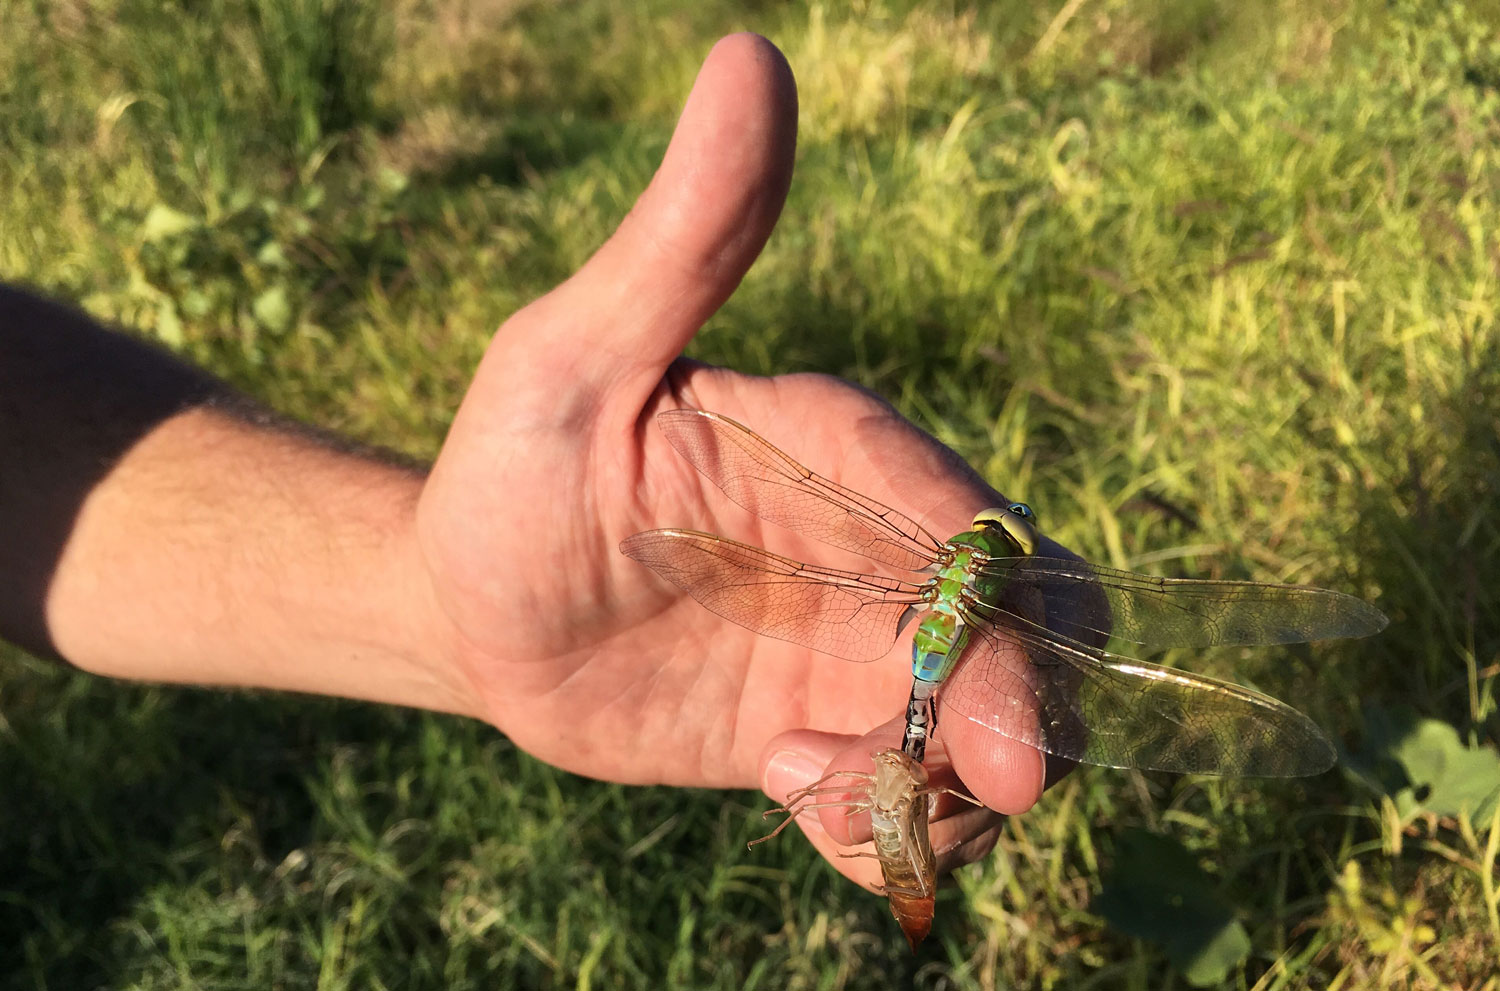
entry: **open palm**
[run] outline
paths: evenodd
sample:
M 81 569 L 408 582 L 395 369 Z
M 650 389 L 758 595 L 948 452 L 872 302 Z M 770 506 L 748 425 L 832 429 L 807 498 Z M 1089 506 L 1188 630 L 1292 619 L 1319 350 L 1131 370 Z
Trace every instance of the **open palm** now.
M 846 383 L 816 374 L 759 379 L 682 360 L 680 350 L 736 286 L 771 232 L 790 181 L 796 114 L 795 87 L 781 54 L 761 38 L 737 36 L 721 42 L 704 66 L 659 173 L 617 232 L 573 278 L 506 321 L 489 348 L 423 493 L 418 515 L 419 540 L 461 664 L 487 717 L 530 753 L 569 770 L 618 781 L 724 786 L 761 785 L 776 795 L 821 774 L 824 761 L 853 768 L 900 732 L 889 725 L 903 710 L 911 673 L 902 660 L 859 665 L 753 634 L 711 613 L 617 550 L 620 540 L 640 530 L 675 525 L 716 532 L 800 559 L 840 565 L 840 553 L 760 522 L 726 498 L 674 451 L 652 422 L 655 412 L 682 407 L 714 410 L 744 422 L 820 473 L 891 504 L 943 534 L 964 530 L 975 511 L 1000 499 L 957 459 L 879 400 Z M 1035 750 L 956 724 L 939 737 L 964 783 L 992 808 L 1016 812 L 1034 802 L 1042 787 L 1042 762 Z

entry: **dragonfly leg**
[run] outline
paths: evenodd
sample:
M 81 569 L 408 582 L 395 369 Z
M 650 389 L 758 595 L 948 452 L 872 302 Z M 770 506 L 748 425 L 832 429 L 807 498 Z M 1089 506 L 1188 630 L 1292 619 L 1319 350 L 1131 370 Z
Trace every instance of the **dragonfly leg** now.
M 936 797 L 941 794 L 946 794 L 954 796 L 972 804 L 978 807 L 985 807 L 984 803 L 970 795 L 947 787 L 929 787 L 925 791 L 930 801 L 935 801 Z
M 829 808 L 840 808 L 847 809 L 851 815 L 871 808 L 868 800 L 858 799 L 832 802 L 809 802 L 799 805 L 792 803 L 787 806 L 766 811 L 763 815 L 767 816 L 782 812 L 787 813 L 787 817 L 768 834 L 747 843 L 747 849 L 774 838 L 803 813 L 812 809 Z
M 872 890 L 877 894 L 885 897 L 898 896 L 904 896 L 910 898 L 924 898 L 930 895 L 931 891 L 925 891 L 901 885 L 880 884 L 874 886 Z
M 886 897 L 893 895 L 904 896 L 911 898 L 925 898 L 932 894 L 919 864 L 912 858 L 909 865 L 913 876 L 921 886 L 912 886 L 890 883 L 888 873 L 885 883 L 875 886 L 873 890 Z M 878 854 L 870 852 L 840 853 L 835 854 L 842 859 L 851 859 L 868 858 L 882 861 L 882 873 L 885 874 L 885 863 Z
M 852 798 L 835 802 L 808 803 L 806 799 L 837 794 L 850 794 L 851 788 L 843 786 L 826 786 L 801 789 L 792 795 L 786 805 L 766 810 L 762 814 L 763 819 L 781 813 L 797 814 L 805 808 L 813 807 L 820 808 L 827 807 L 850 806 L 853 814 L 867 810 L 872 805 L 868 797 Z M 855 794 L 859 794 L 859 789 L 852 789 Z
M 852 778 L 869 782 L 874 782 L 874 775 L 869 772 L 847 771 L 835 771 L 806 786 L 795 790 L 789 794 L 785 807 L 771 810 L 767 814 L 785 811 L 807 797 L 821 794 L 844 793 L 861 790 L 858 786 L 852 788 L 847 786 L 827 785 L 828 782 L 836 778 Z
M 887 895 L 893 893 L 915 897 L 924 897 L 931 892 L 918 888 L 886 883 L 877 887 L 878 894 Z M 871 852 L 864 852 L 846 853 L 840 852 L 835 855 L 842 859 L 854 859 L 867 858 L 881 860 L 878 854 Z M 913 864 L 914 876 L 921 880 L 919 865 Z
M 910 845 L 904 850 L 909 875 L 917 881 L 920 887 L 915 889 L 900 886 L 896 886 L 900 893 L 913 897 L 926 897 L 932 894 L 930 887 L 931 883 L 935 882 L 935 878 L 929 879 L 929 875 L 924 871 L 922 862 L 915 847 Z

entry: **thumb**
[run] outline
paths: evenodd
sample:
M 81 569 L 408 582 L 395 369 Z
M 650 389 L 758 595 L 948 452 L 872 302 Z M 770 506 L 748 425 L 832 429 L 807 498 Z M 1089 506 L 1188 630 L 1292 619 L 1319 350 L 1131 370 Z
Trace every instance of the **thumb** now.
M 529 368 L 533 381 L 548 381 L 549 402 L 556 402 L 555 381 L 568 381 L 579 402 L 591 404 L 599 393 L 622 389 L 639 393 L 638 408 L 698 328 L 731 295 L 768 238 L 785 199 L 791 176 L 797 115 L 795 84 L 785 59 L 770 41 L 753 34 L 738 34 L 718 41 L 701 69 L 658 172 L 616 232 L 570 280 L 515 315 L 501 330 L 484 364 Z M 526 360 L 513 352 L 494 362 L 495 351 L 526 350 Z
M 859 738 L 810 730 L 793 730 L 778 735 L 769 742 L 762 755 L 761 766 L 762 789 L 771 798 L 784 804 L 803 789 L 813 786 L 828 787 L 831 791 L 809 799 L 809 803 L 840 802 L 856 797 L 861 785 L 857 780 L 836 775 L 820 785 L 825 776 L 837 772 L 829 766 Z M 876 861 L 867 857 L 848 858 L 843 851 L 852 842 L 845 809 L 810 808 L 795 821 L 811 843 L 841 874 L 874 891 L 881 883 L 881 871 Z M 867 757 L 862 763 L 855 763 L 852 768 L 868 768 L 869 762 Z M 829 822 L 836 824 L 833 833 L 826 827 Z M 849 785 L 848 792 L 841 791 L 839 785 Z
M 810 730 L 793 730 L 780 734 L 769 742 L 761 757 L 761 787 L 767 796 L 778 802 L 785 803 L 793 793 L 811 786 L 830 772 L 830 762 L 847 749 L 856 737 Z

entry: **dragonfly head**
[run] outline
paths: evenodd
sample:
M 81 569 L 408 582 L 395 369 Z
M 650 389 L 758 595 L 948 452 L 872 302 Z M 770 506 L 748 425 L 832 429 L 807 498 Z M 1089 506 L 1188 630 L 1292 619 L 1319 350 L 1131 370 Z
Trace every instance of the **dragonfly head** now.
M 1029 556 L 1035 553 L 1040 541 L 1035 512 L 1025 503 L 1015 502 L 1004 508 L 991 508 L 983 510 L 973 519 L 974 530 L 988 530 L 1002 534 L 1009 542 L 1017 548 L 1021 556 Z

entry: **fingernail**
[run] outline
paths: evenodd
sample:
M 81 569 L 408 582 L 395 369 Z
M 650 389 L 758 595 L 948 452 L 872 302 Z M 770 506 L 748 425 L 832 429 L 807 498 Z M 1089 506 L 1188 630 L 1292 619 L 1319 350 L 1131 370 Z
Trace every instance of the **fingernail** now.
M 823 774 L 823 764 L 804 752 L 793 749 L 778 750 L 768 759 L 763 769 L 762 790 L 778 802 L 784 802 L 789 794 L 795 790 L 809 785 Z

